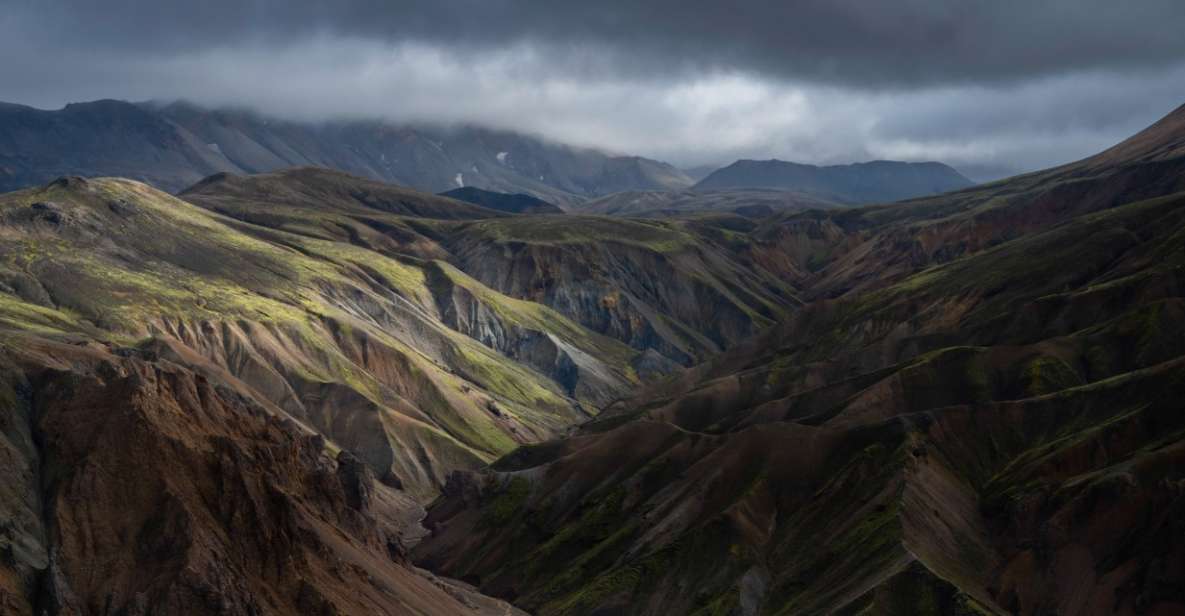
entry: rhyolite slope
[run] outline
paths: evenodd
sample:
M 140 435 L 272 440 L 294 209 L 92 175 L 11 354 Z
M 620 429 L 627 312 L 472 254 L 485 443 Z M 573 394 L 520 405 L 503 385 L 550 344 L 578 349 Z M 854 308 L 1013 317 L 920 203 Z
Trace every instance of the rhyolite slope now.
M 84 338 L 139 349 L 182 364 L 198 359 L 211 362 L 292 417 L 360 456 L 384 481 L 423 497 L 433 494 L 451 469 L 478 466 L 521 443 L 554 434 L 631 388 L 638 378 L 629 364 L 638 352 L 587 330 L 544 307 L 522 303 L 499 294 L 429 258 L 387 256 L 361 245 L 246 223 L 195 206 L 135 182 L 115 179 L 67 179 L 0 198 L 0 292 L 0 324 L 13 329 Z M 415 208 L 456 207 L 461 214 L 478 208 L 429 195 Z M 351 197 L 342 205 L 367 209 Z

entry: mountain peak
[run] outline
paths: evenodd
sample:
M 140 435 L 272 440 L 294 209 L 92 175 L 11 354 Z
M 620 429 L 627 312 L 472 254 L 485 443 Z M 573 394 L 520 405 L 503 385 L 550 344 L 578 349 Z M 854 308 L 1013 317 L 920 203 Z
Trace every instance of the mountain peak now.
M 1185 105 L 1181 105 L 1144 130 L 1101 153 L 1084 160 L 1080 164 L 1090 168 L 1101 166 L 1172 159 L 1185 155 Z

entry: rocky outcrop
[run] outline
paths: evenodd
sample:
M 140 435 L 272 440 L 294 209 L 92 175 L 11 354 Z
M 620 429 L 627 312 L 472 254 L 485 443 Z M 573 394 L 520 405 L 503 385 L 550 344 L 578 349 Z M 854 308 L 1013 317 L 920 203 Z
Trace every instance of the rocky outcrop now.
M 676 363 L 688 365 L 763 329 L 785 311 L 794 291 L 764 272 L 745 269 L 726 254 L 704 244 L 677 227 L 626 221 L 568 218 L 561 219 L 469 225 L 448 240 L 459 267 L 480 282 L 511 296 L 541 303 L 596 332 L 623 341 L 638 350 L 652 349 Z M 565 227 L 558 242 L 545 228 Z
M 5 409 L 9 439 L 22 419 L 28 432 L 11 468 L 36 469 L 4 487 L 19 493 L 16 507 L 5 492 L 4 560 L 0 564 L 0 603 L 8 614 L 184 613 L 189 614 L 504 614 L 508 608 L 463 589 L 417 572 L 406 560 L 422 510 L 411 498 L 380 483 L 347 453 L 332 454 L 324 438 L 304 429 L 228 384 L 134 350 L 57 344 L 26 337 L 4 337 L 4 356 L 11 365 L 2 388 L 9 403 L 15 394 L 24 401 Z
M 637 382 L 637 377 L 622 369 L 636 353 L 612 339 L 596 335 L 550 309 L 527 302 L 519 302 L 491 293 L 465 274 L 447 264 L 438 262 L 425 269 L 442 321 L 448 326 L 508 357 L 535 368 L 563 387 L 568 396 L 588 403 L 591 408 L 599 408 L 625 395 Z M 652 379 L 663 374 L 660 368 L 648 374 Z
M 630 384 L 628 348 L 606 339 L 584 344 L 591 333 L 568 321 L 533 319 L 531 330 L 561 342 L 550 373 L 562 383 L 444 324 L 426 279 L 431 263 L 401 254 L 398 259 L 353 243 L 328 241 L 228 219 L 131 181 L 70 179 L 0 198 L 0 225 L 7 240 L 0 248 L 0 323 L 5 328 L 125 344 L 247 387 L 254 397 L 323 435 L 371 465 L 379 479 L 429 501 L 451 470 L 478 467 L 516 446 L 560 433 Z M 592 386 L 576 387 L 568 357 L 603 377 L 582 379 Z M 489 302 L 513 301 L 475 283 L 471 286 Z M 430 199 L 413 207 L 449 207 L 456 202 Z M 342 187 L 316 185 L 328 195 Z M 522 311 L 543 308 L 523 302 Z M 546 349 L 521 356 L 543 357 Z M 313 190 L 303 183 L 292 190 Z

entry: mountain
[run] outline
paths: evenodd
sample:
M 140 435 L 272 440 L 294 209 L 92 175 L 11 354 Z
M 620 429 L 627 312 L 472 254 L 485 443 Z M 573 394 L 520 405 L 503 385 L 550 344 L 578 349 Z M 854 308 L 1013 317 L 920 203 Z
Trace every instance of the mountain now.
M 1122 144 L 1081 162 L 963 190 L 876 206 L 837 208 L 800 193 L 751 190 L 638 192 L 560 216 L 514 213 L 375 180 L 369 175 L 307 165 L 253 174 L 224 169 L 172 195 L 136 179 L 63 177 L 0 197 L 0 613 L 65 614 L 554 614 L 1169 614 L 1184 611 L 1185 414 L 1185 106 Z M 58 142 L 93 130 L 118 151 L 121 126 L 136 126 L 134 147 L 155 148 L 144 126 L 200 134 L 150 108 L 113 103 L 125 116 L 110 126 L 77 110 Z M 174 161 L 159 147 L 142 162 Z
M 804 303 L 776 326 L 665 382 L 642 388 L 562 439 L 521 448 L 478 473 L 455 473 L 425 520 L 432 534 L 412 552 L 419 565 L 467 580 L 536 614 L 901 614 L 1135 614 L 1185 611 L 1185 572 L 1169 563 L 1185 562 L 1180 484 L 1185 478 L 1185 417 L 1179 411 L 1185 378 L 1185 106 L 1134 138 L 1085 161 L 960 192 L 885 206 L 788 213 L 767 218 L 748 231 L 754 262 L 795 284 Z
M 766 270 L 754 267 L 746 238 L 731 233 L 733 222 L 722 220 L 642 221 L 591 216 L 515 216 L 438 196 L 420 194 L 417 202 L 393 210 L 395 197 L 377 191 L 372 182 L 338 172 L 310 168 L 244 177 L 216 176 L 180 193 L 183 198 L 212 211 L 249 223 L 357 246 L 399 258 L 411 257 L 443 262 L 508 298 L 543 304 L 591 331 L 621 341 L 662 365 L 690 365 L 774 323 L 795 300 L 796 289 Z M 384 187 L 396 195 L 415 191 Z
M 119 176 L 143 181 L 173 193 L 217 172 L 249 174 L 303 166 L 321 166 L 435 193 L 467 185 L 510 193 L 524 193 L 555 203 L 568 203 L 623 190 L 659 190 L 687 188 L 694 182 L 668 164 L 637 157 L 607 155 L 595 150 L 570 147 L 518 134 L 475 127 L 441 128 L 404 126 L 372 121 L 345 121 L 314 124 L 284 121 L 245 111 L 203 109 L 189 104 L 136 104 L 107 100 L 67 105 L 62 110 L 50 111 L 0 103 L 0 190 L 7 191 L 48 182 L 58 176 Z
M 412 566 L 409 552 L 424 534 L 418 520 L 454 470 L 475 470 L 522 445 L 555 438 L 646 382 L 682 369 L 768 327 L 784 316 L 796 290 L 751 263 L 742 239 L 712 221 L 643 222 L 601 217 L 516 215 L 320 168 L 298 168 L 258 175 L 214 174 L 174 197 L 132 179 L 67 177 L 0 197 L 0 397 L 7 415 L 0 427 L 0 510 L 7 521 L 0 533 L 0 600 L 6 613 L 31 613 L 35 605 L 78 614 L 99 610 L 196 613 L 517 613 L 506 604 Z M 87 574 L 100 566 L 112 571 L 99 582 Z M 126 549 L 125 537 L 136 537 L 139 550 Z
M 807 194 L 825 200 L 848 204 L 882 203 L 947 192 L 973 186 L 972 182 L 947 165 L 935 162 L 911 163 L 892 161 L 880 161 L 823 167 L 776 160 L 761 161 L 740 160 L 710 174 L 695 185 L 696 190 L 755 188 L 786 190 Z
M 494 192 L 472 187 L 456 188 L 440 194 L 444 196 L 503 212 L 523 214 L 563 214 L 563 210 L 547 202 L 529 195 Z

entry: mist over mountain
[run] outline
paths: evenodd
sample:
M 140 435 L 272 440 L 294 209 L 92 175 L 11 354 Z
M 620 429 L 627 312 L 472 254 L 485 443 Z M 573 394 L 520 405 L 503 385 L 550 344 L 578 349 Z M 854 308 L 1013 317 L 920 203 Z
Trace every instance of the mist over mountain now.
M 106 100 L 69 105 L 58 111 L 44 111 L 17 105 L 0 105 L 0 188 L 8 190 L 46 182 L 60 175 L 119 176 L 142 180 L 168 191 L 178 191 L 215 172 L 258 173 L 299 166 L 322 166 L 437 193 L 468 185 L 501 192 L 520 192 L 560 204 L 625 190 L 679 189 L 689 187 L 693 182 L 671 165 L 638 157 L 608 155 L 594 150 L 570 147 L 514 133 L 473 127 L 437 128 L 403 126 L 375 121 L 302 123 L 280 121 L 250 112 L 206 110 L 189 104 L 153 105 Z

